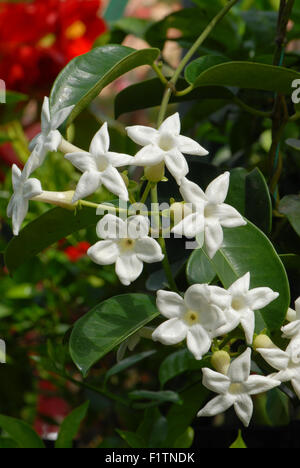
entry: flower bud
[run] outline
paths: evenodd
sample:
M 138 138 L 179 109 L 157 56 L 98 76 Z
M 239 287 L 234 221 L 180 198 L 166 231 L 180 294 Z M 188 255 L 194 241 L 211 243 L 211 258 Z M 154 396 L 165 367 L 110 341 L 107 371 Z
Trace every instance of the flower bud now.
M 172 204 L 170 209 L 171 219 L 174 223 L 175 225 L 179 223 L 188 215 L 192 213 L 192 208 L 188 205 L 183 202 L 177 202 Z
M 264 334 L 259 334 L 261 335 L 256 336 L 255 340 L 254 338 L 253 346 L 255 350 L 259 348 L 270 348 L 268 349 L 274 348 L 276 347 L 274 343 L 272 341 L 268 336 Z
M 129 184 L 128 171 L 125 171 L 121 173 L 121 176 L 127 188 L 128 188 Z
M 72 200 L 74 195 L 74 191 L 56 192 L 47 191 L 43 191 L 41 194 L 31 199 L 34 201 L 37 201 L 52 204 L 61 207 L 69 209 L 74 209 L 75 205 L 72 204 Z
M 287 315 L 286 314 L 286 319 L 290 322 L 292 322 L 296 320 L 297 318 L 297 312 L 291 308 L 288 308 Z
M 217 351 L 212 355 L 211 362 L 216 371 L 225 375 L 227 375 L 228 370 L 230 365 L 230 360 L 231 362 L 230 355 L 225 351 Z
M 157 183 L 161 181 L 165 176 L 165 164 L 163 160 L 160 164 L 153 166 L 149 166 L 145 168 L 145 178 L 150 182 Z

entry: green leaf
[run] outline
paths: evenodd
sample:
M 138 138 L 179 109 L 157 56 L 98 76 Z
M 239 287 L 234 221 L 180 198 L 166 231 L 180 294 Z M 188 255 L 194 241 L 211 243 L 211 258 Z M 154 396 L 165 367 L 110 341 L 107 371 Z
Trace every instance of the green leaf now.
M 103 18 L 108 22 L 114 22 L 122 18 L 128 3 L 128 0 L 110 0 L 106 9 L 103 14 Z
M 62 71 L 57 78 L 53 86 L 50 97 L 50 106 L 52 114 L 67 106 L 76 105 L 68 119 L 68 125 L 80 114 L 82 110 L 88 106 L 100 93 L 102 89 L 124 74 L 142 65 L 151 65 L 157 58 L 159 54 L 159 50 L 155 49 L 149 49 L 137 50 L 119 45 L 104 45 L 106 46 L 96 48 L 85 54 L 77 57 L 70 62 Z
M 65 448 L 73 448 L 73 442 L 80 428 L 80 426 L 87 413 L 89 405 L 89 402 L 87 402 L 82 405 L 71 412 L 64 420 L 61 425 L 57 440 L 56 439 L 55 447 L 60 449 Z
M 28 448 L 45 448 L 44 444 L 40 437 L 36 433 L 28 424 L 20 420 L 3 415 L 0 415 L 0 427 L 17 443 L 19 448 L 27 449 Z
M 185 77 L 186 81 L 192 84 L 196 82 L 200 74 L 212 67 L 226 62 L 231 62 L 227 57 L 220 55 L 207 55 L 199 58 L 193 61 L 186 67 L 185 72 Z
M 296 233 L 300 236 L 300 195 L 287 195 L 281 199 L 279 206 L 279 211 L 286 216 Z
M 55 208 L 50 210 L 29 224 L 20 232 L 19 236 L 13 238 L 8 245 L 5 251 L 5 263 L 11 274 L 20 266 L 51 245 L 63 238 L 71 234 L 80 230 L 97 224 L 101 217 L 96 215 L 96 210 L 86 207 L 84 207 L 76 211 L 59 208 Z
M 150 350 L 130 357 L 123 360 L 109 369 L 105 376 L 105 383 L 112 376 L 124 371 L 125 370 L 132 366 L 149 357 L 156 353 L 156 350 Z
M 241 449 L 242 448 L 247 448 L 247 447 L 242 437 L 242 434 L 241 430 L 239 430 L 237 439 L 236 439 L 233 443 L 229 448 Z
M 127 294 L 112 298 L 101 303 L 75 323 L 70 340 L 70 350 L 71 356 L 74 362 L 83 374 L 86 375 L 90 368 L 105 355 L 125 340 L 154 319 L 159 313 L 156 307 L 154 298 L 143 294 Z
M 206 358 L 200 361 L 195 360 L 192 354 L 186 349 L 184 349 L 171 354 L 165 358 L 161 365 L 159 369 L 159 377 L 160 383 L 162 387 L 170 380 L 180 374 L 187 371 L 192 370 L 198 370 L 202 368 L 207 365 L 207 360 L 210 358 Z
M 183 434 L 177 438 L 173 447 L 174 448 L 178 449 L 183 448 L 189 448 L 192 446 L 194 439 L 195 433 L 193 428 L 189 426 Z
M 116 429 L 116 431 L 125 442 L 132 448 L 146 448 L 146 443 L 142 437 L 141 437 L 137 434 L 133 432 L 120 430 L 121 429 Z
M 273 246 L 267 237 L 257 228 L 249 220 L 246 226 L 233 229 L 223 228 L 224 234 L 224 240 L 223 245 L 214 258 L 209 260 L 224 287 L 227 288 L 235 281 L 249 271 L 251 274 L 251 288 L 262 287 L 269 287 L 281 295 L 269 305 L 260 311 L 261 315 L 257 315 L 258 322 L 258 326 L 262 325 L 258 319 L 262 317 L 265 324 L 270 330 L 276 330 L 281 326 L 285 318 L 290 301 L 290 296 L 289 285 L 286 272 L 282 263 Z M 197 262 L 197 257 L 201 260 L 204 250 L 198 249 L 192 254 L 189 262 Z
M 265 233 L 268 234 L 272 231 L 272 203 L 270 193 L 265 178 L 258 168 L 256 168 L 246 176 L 246 203 L 245 214 L 246 218 L 250 220 Z
M 154 78 L 127 87 L 118 94 L 115 100 L 115 117 L 117 118 L 121 115 L 128 112 L 133 112 L 137 110 L 158 106 L 160 105 L 165 89 L 165 87 L 158 78 Z M 198 88 L 187 94 L 185 96 L 179 97 L 172 94 L 170 101 L 170 103 L 179 103 L 187 101 L 199 100 L 216 100 L 216 99 L 228 101 L 230 102 L 233 98 L 234 94 L 226 88 L 212 86 L 208 86 L 204 88 Z M 179 91 L 184 89 L 189 85 L 184 79 L 180 79 L 176 86 Z
M 287 139 L 286 142 L 287 145 L 298 151 L 300 151 L 300 140 L 293 138 L 289 138 L 291 139 Z
M 19 448 L 19 445 L 12 439 L 4 437 L 1 437 L 0 440 L 0 449 L 6 449 Z
M 226 86 L 237 87 L 245 89 L 255 89 L 275 92 L 285 94 L 291 94 L 292 86 L 292 82 L 296 79 L 300 79 L 300 73 L 291 69 L 258 63 L 241 61 L 222 63 L 212 67 L 201 73 L 197 76 L 191 71 L 190 66 L 193 71 L 193 63 L 187 66 L 185 72 L 185 76 L 188 82 L 196 87 L 209 86 Z
M 182 402 L 177 392 L 166 390 L 168 391 L 157 391 L 135 390 L 137 391 L 133 391 L 128 394 L 129 398 L 133 400 L 149 400 L 161 403 L 170 402 L 174 403 L 181 404 Z
M 216 272 L 211 263 L 205 254 L 202 250 L 197 250 L 198 254 L 191 256 L 189 261 L 188 261 L 186 270 L 187 278 L 189 284 L 206 284 L 204 283 L 210 284 L 216 276 Z

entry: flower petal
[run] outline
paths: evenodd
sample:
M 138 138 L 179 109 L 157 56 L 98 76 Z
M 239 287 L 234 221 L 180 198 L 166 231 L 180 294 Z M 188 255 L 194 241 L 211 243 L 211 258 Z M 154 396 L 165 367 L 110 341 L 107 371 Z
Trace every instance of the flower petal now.
M 52 152 L 57 151 L 62 139 L 62 137 L 59 131 L 57 130 L 52 130 L 47 136 L 45 139 L 44 144 L 45 149 Z
M 65 155 L 65 159 L 69 160 L 73 165 L 75 167 L 82 172 L 96 172 L 98 171 L 96 162 L 95 158 L 91 153 L 85 152 L 81 152 L 75 153 L 69 153 Z
M 201 360 L 204 354 L 205 354 L 209 351 L 212 341 L 209 335 L 203 326 L 199 324 L 194 324 L 187 332 L 187 347 L 194 356 L 196 360 Z
M 106 152 L 106 156 L 109 162 L 112 166 L 117 168 L 130 165 L 134 165 L 136 159 L 132 156 L 125 154 L 110 152 Z
M 241 355 L 234 360 L 231 363 L 227 374 L 231 381 L 235 383 L 241 383 L 247 381 L 248 378 L 250 373 L 251 361 L 251 349 L 247 348 Z
M 223 232 L 222 227 L 219 222 L 214 220 L 210 220 L 209 223 L 206 224 L 205 229 L 205 243 L 207 251 L 208 254 L 210 258 L 213 258 L 218 250 L 221 248 L 223 241 Z
M 172 345 L 177 344 L 183 341 L 186 337 L 187 331 L 187 327 L 184 322 L 176 318 L 172 318 L 162 323 L 153 333 L 151 338 L 155 341 L 158 341 L 166 345 Z
M 205 156 L 209 154 L 207 150 L 206 150 L 197 142 L 190 138 L 185 136 L 180 135 L 176 138 L 177 146 L 178 144 L 178 149 L 183 153 L 191 155 Z
M 158 137 L 158 131 L 152 127 L 142 126 L 136 125 L 138 126 L 133 126 L 125 128 L 129 137 L 129 138 L 139 145 L 144 146 L 150 145 L 154 142 L 155 142 Z
M 266 362 L 267 362 L 275 369 L 279 370 L 283 370 L 287 369 L 289 362 L 289 355 L 285 352 L 279 348 L 275 347 L 277 348 L 257 348 L 256 351 L 259 352 Z
M 164 257 L 161 247 L 155 239 L 148 237 L 142 238 L 136 241 L 134 249 L 136 254 L 140 260 L 146 263 L 152 263 L 161 262 Z
M 271 289 L 267 287 L 259 287 L 261 288 L 257 288 L 250 290 L 247 294 L 247 299 L 249 307 L 253 310 L 257 310 L 263 308 L 279 297 L 279 293 L 275 292 Z
M 129 199 L 128 191 L 125 183 L 121 175 L 116 168 L 112 167 L 113 166 L 109 166 L 102 174 L 101 180 L 104 186 L 112 193 L 116 195 L 123 200 L 128 201 Z
M 150 144 L 141 149 L 135 156 L 132 165 L 139 166 L 146 166 L 144 167 L 157 165 L 160 163 L 164 160 L 164 153 L 158 146 L 151 144 Z
M 246 225 L 247 223 L 243 218 L 239 212 L 233 207 L 227 204 L 224 203 L 217 206 L 217 215 L 220 223 L 223 227 L 232 228 Z
M 229 171 L 224 173 L 211 182 L 208 186 L 205 192 L 205 194 L 210 203 L 216 204 L 220 204 L 224 202 L 227 196 L 228 191 L 229 187 L 230 175 Z
M 247 381 L 243 384 L 246 391 L 249 395 L 253 395 L 261 393 L 268 391 L 277 386 L 281 383 L 280 381 L 273 378 L 263 376 L 259 375 L 250 375 Z
M 296 394 L 299 400 L 300 398 L 300 379 L 299 377 L 295 377 L 291 379 L 291 383 Z
M 138 278 L 141 274 L 143 270 L 143 262 L 134 254 L 127 254 L 119 257 L 116 262 L 116 273 L 120 280 L 123 285 L 128 286 Z
M 51 129 L 50 122 L 51 121 L 50 112 L 49 98 L 47 97 L 45 97 L 43 103 L 41 113 L 41 122 L 42 132 L 43 134 L 47 134 L 50 130 Z
M 230 379 L 225 375 L 208 368 L 203 368 L 202 370 L 203 376 L 203 380 L 202 382 L 205 387 L 212 391 L 216 393 L 222 394 L 226 394 L 228 391 L 230 384 Z
M 233 296 L 242 296 L 246 294 L 249 290 L 250 284 L 250 274 L 249 272 L 237 280 L 228 288 L 228 292 Z
M 179 136 L 181 129 L 181 124 L 180 120 L 179 113 L 177 112 L 166 119 L 161 125 L 159 129 L 159 133 L 169 133 L 175 136 Z
M 110 140 L 109 136 L 107 123 L 105 122 L 100 129 L 95 135 L 92 140 L 90 147 L 90 153 L 97 156 L 105 155 L 108 152 L 110 144 Z
M 98 242 L 94 245 L 88 249 L 87 254 L 91 259 L 95 263 L 99 265 L 110 265 L 116 263 L 117 259 L 120 254 L 118 246 L 115 241 L 109 240 L 104 240 Z
M 38 179 L 34 178 L 32 178 L 27 180 L 24 184 L 23 191 L 23 195 L 25 199 L 30 199 L 41 194 L 43 192 L 42 188 L 41 183 Z
M 127 222 L 128 237 L 132 239 L 135 239 L 148 237 L 149 232 L 150 228 L 150 221 L 148 217 L 141 215 L 135 215 L 137 216 L 132 216 L 127 219 L 126 224 Z
M 189 172 L 189 168 L 186 160 L 182 153 L 177 149 L 176 148 L 166 153 L 164 159 L 167 167 L 170 173 L 172 174 L 176 181 L 178 185 L 180 185 L 182 180 L 183 180 L 188 173 Z
M 65 107 L 56 112 L 55 113 L 52 117 L 51 120 L 51 129 L 54 130 L 58 129 L 65 121 L 68 118 L 75 106 L 76 105 L 72 105 L 72 106 Z
M 187 216 L 182 221 L 172 228 L 172 233 L 180 236 L 184 236 L 188 238 L 193 238 L 204 231 L 204 218 L 202 214 L 197 212 Z
M 15 236 L 18 236 L 22 224 L 27 214 L 28 210 L 29 203 L 28 200 L 27 200 L 20 197 L 14 199 L 14 206 L 12 212 L 12 218 L 13 232 Z
M 248 427 L 253 413 L 253 404 L 252 400 L 250 396 L 246 394 L 239 394 L 234 404 L 234 408 L 237 415 L 240 420 L 241 420 L 245 427 Z
M 240 321 L 242 328 L 244 329 L 246 340 L 248 344 L 252 344 L 255 327 L 255 315 L 253 311 L 249 309 L 246 311 L 244 311 Z
M 185 304 L 183 298 L 179 294 L 172 292 L 160 290 L 157 293 L 157 306 L 161 314 L 167 318 L 177 318 L 184 314 L 186 310 Z
M 127 231 L 127 226 L 125 222 L 120 218 L 116 216 L 111 214 L 106 214 L 98 223 L 96 229 L 97 234 L 99 238 L 104 239 L 116 240 L 117 239 L 128 238 Z
M 80 179 L 77 185 L 72 202 L 73 203 L 77 202 L 77 201 L 95 193 L 100 187 L 102 184 L 101 174 L 99 172 L 89 171 L 83 174 Z
M 204 193 L 200 187 L 195 183 L 191 181 L 190 181 L 186 178 L 184 178 L 181 183 L 180 188 L 180 192 L 184 200 L 188 203 L 190 203 L 194 205 L 197 209 L 197 210 L 201 209 L 201 211 L 204 211 L 204 202 L 207 202 L 206 197 Z
M 231 407 L 234 403 L 235 399 L 232 395 L 228 394 L 224 394 L 226 395 L 219 395 L 207 403 L 204 408 L 200 410 L 197 414 L 198 417 L 201 417 L 214 416 L 224 412 Z

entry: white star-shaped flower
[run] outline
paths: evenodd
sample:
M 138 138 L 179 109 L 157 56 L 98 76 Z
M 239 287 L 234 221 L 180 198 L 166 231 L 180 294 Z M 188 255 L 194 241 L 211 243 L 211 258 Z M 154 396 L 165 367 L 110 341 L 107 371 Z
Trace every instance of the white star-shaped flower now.
M 92 141 L 88 152 L 75 152 L 64 155 L 76 168 L 83 172 L 76 189 L 73 200 L 73 203 L 94 193 L 103 185 L 112 193 L 116 195 L 123 200 L 128 201 L 128 192 L 124 181 L 121 175 L 116 168 L 130 164 L 133 157 L 125 154 L 120 154 L 109 151 L 110 141 L 107 123 L 104 123 L 100 130 L 97 132 Z
M 13 232 L 15 236 L 19 236 L 19 231 L 28 211 L 29 201 L 32 198 L 41 194 L 42 190 L 41 184 L 39 180 L 32 178 L 33 179 L 28 179 L 25 172 L 21 172 L 21 170 L 14 164 L 12 167 L 12 180 L 13 188 L 14 192 L 11 198 L 7 208 L 7 217 L 12 218 Z
M 198 284 L 190 287 L 186 292 L 184 298 L 173 292 L 169 292 L 160 290 L 157 294 L 157 306 L 161 314 L 168 319 L 159 326 L 154 332 L 152 336 L 154 341 L 158 341 L 166 345 L 174 345 L 179 343 L 186 339 L 188 348 L 197 360 L 201 360 L 203 355 L 209 351 L 211 345 L 212 339 L 218 335 L 217 330 L 224 324 L 226 319 L 223 311 L 229 304 L 229 297 L 226 291 L 221 288 L 204 284 L 202 285 Z
M 175 113 L 164 121 L 158 130 L 151 127 L 141 126 L 133 126 L 126 129 L 129 136 L 135 143 L 144 147 L 135 156 L 133 164 L 139 166 L 151 167 L 159 164 L 164 161 L 169 171 L 174 177 L 179 185 L 183 177 L 187 175 L 189 171 L 188 165 L 183 154 L 204 156 L 209 153 L 196 142 L 190 138 L 180 135 L 181 125 L 179 114 Z
M 103 240 L 98 242 L 88 250 L 88 256 L 96 263 L 100 265 L 106 265 L 115 264 L 116 273 L 122 283 L 127 286 L 136 280 L 141 274 L 143 270 L 143 263 L 154 263 L 162 261 L 164 257 L 160 246 L 156 240 L 148 236 L 150 225 L 149 219 L 141 215 L 129 217 L 126 221 L 108 213 L 97 225 L 97 236 Z
M 282 382 L 290 381 L 298 398 L 300 399 L 300 351 L 299 340 L 296 347 L 295 343 L 292 339 L 285 351 L 282 350 L 275 345 L 271 346 L 267 348 L 257 348 L 256 351 L 260 353 L 267 363 L 271 365 L 275 369 L 279 371 L 272 376 Z
M 249 347 L 246 351 L 233 361 L 231 362 L 226 375 L 214 371 L 208 368 L 203 368 L 203 385 L 210 390 L 219 394 L 214 398 L 202 409 L 198 413 L 198 417 L 205 416 L 214 416 L 224 412 L 232 406 L 233 406 L 238 417 L 246 427 L 249 425 L 253 412 L 253 403 L 250 395 L 255 395 L 269 390 L 281 384 L 280 381 L 273 378 L 259 375 L 250 375 L 251 359 L 251 351 Z
M 250 289 L 250 273 L 246 273 L 243 277 L 240 278 L 231 285 L 228 290 L 230 297 L 230 306 L 225 312 L 227 319 L 227 324 L 218 331 L 221 336 L 236 328 L 240 323 L 244 331 L 248 345 L 252 343 L 255 326 L 255 311 L 262 309 L 277 298 L 279 294 L 268 287 L 262 287 Z
M 196 184 L 184 178 L 180 187 L 180 191 L 185 201 L 193 206 L 193 212 L 187 216 L 178 224 L 172 230 L 173 233 L 192 238 L 204 233 L 204 241 L 209 257 L 212 259 L 221 246 L 223 241 L 223 227 L 232 228 L 246 225 L 247 223 L 236 209 L 229 205 L 224 203 L 229 189 L 230 173 L 226 172 L 211 182 L 208 186 L 205 192 Z
M 52 116 L 50 114 L 49 98 L 45 96 L 42 108 L 41 117 L 41 133 L 36 136 L 31 142 L 29 147 L 32 153 L 26 164 L 26 171 L 31 174 L 35 170 L 42 165 L 48 152 L 51 151 L 57 151 L 62 139 L 62 137 L 58 129 L 60 127 L 70 114 L 74 107 L 73 105 L 62 109 Z

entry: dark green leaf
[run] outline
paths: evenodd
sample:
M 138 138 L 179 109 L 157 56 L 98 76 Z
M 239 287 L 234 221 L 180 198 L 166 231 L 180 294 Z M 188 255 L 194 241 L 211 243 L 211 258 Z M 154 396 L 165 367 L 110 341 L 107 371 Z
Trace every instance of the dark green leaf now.
M 231 448 L 239 449 L 243 448 L 247 448 L 247 447 L 242 437 L 242 435 L 241 430 L 239 430 L 237 439 L 236 439 L 230 447 Z
M 116 429 L 116 431 L 128 445 L 132 448 L 138 449 L 139 448 L 146 448 L 146 442 L 137 434 L 133 432 L 120 430 L 121 429 Z
M 191 62 L 185 70 L 185 78 L 187 82 L 191 83 L 195 83 L 200 75 L 205 71 L 212 67 L 226 62 L 231 62 L 228 58 L 221 55 L 208 55 L 199 58 Z
M 300 195 L 287 195 L 281 199 L 279 206 L 279 211 L 285 215 L 296 232 L 300 237 Z
M 19 448 L 27 449 L 28 448 L 45 448 L 42 440 L 30 426 L 26 423 L 20 420 L 3 415 L 0 415 L 0 427 L 18 444 Z
M 130 392 L 128 396 L 129 396 L 130 399 L 135 400 L 147 400 L 156 401 L 160 403 L 169 402 L 180 404 L 182 403 L 182 402 L 177 392 L 171 391 L 157 391 L 135 390 L 137 391 Z
M 128 0 L 110 0 L 106 9 L 103 14 L 104 19 L 108 22 L 114 22 L 122 18 L 128 3 Z
M 83 374 L 86 375 L 91 366 L 101 359 L 102 357 L 155 318 L 159 313 L 156 307 L 154 298 L 141 294 L 126 294 L 128 295 L 118 296 L 105 301 L 97 306 L 82 318 L 76 322 L 71 335 L 70 344 L 70 351 L 72 359 Z
M 205 358 L 200 361 L 195 360 L 195 359 L 187 349 L 183 349 L 171 354 L 165 358 L 161 365 L 159 369 L 159 379 L 162 387 L 170 380 L 180 374 L 187 371 L 192 370 L 199 370 L 207 365 L 209 358 Z
M 57 440 L 55 444 L 55 448 L 60 448 L 58 449 L 67 448 L 72 448 L 73 444 L 73 440 L 74 440 L 80 428 L 80 426 L 87 413 L 89 405 L 89 402 L 87 402 L 82 405 L 71 412 L 64 420 L 61 425 Z
M 59 110 L 67 106 L 76 105 L 68 120 L 68 125 L 79 115 L 81 111 L 89 105 L 91 101 L 99 95 L 103 88 L 127 72 L 142 65 L 151 65 L 157 58 L 159 54 L 159 50 L 155 49 L 149 49 L 137 50 L 119 45 L 108 45 L 96 48 L 86 54 L 77 57 L 70 62 L 62 71 L 57 78 L 53 86 L 50 97 L 50 101 L 51 113 L 54 114 Z
M 156 350 L 150 350 L 130 357 L 123 360 L 109 369 L 105 376 L 105 382 L 111 377 L 121 372 L 122 372 L 130 367 L 151 356 L 156 353 Z
M 268 187 L 265 178 L 258 168 L 256 168 L 246 176 L 246 205 L 245 214 L 246 218 L 250 220 L 265 233 L 268 234 L 272 231 L 272 203 Z

